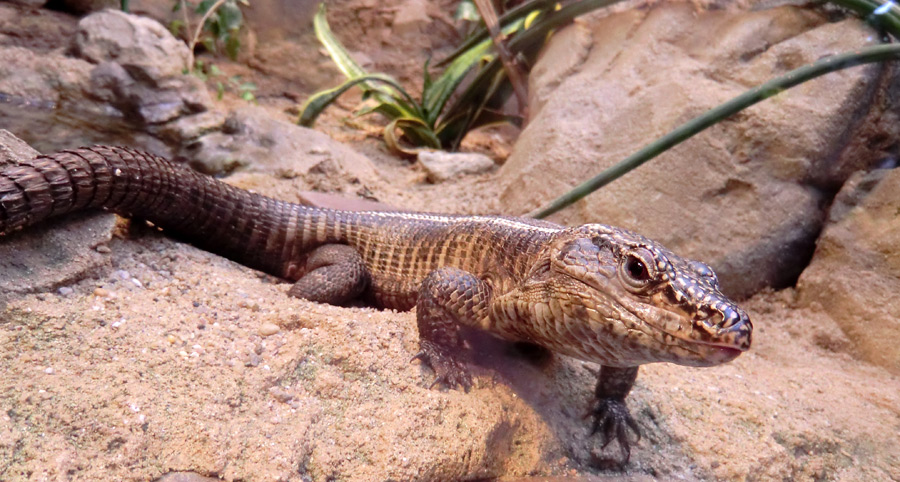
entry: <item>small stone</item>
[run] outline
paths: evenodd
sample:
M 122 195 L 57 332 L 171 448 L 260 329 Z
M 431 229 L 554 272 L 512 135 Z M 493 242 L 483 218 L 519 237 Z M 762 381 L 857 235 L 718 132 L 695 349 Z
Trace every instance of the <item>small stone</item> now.
M 107 254 L 111 253 L 111 249 L 108 246 L 104 245 L 100 245 L 95 248 L 95 251 L 102 254 Z
M 248 359 L 245 363 L 245 366 L 251 367 L 255 367 L 259 365 L 261 362 L 261 357 L 255 353 L 251 352 L 248 357 Z
M 444 181 L 459 177 L 463 175 L 484 172 L 496 166 L 493 160 L 484 155 L 476 153 L 450 153 L 442 151 L 420 151 L 417 157 L 419 163 L 427 173 L 427 179 L 432 183 Z
M 48 367 L 44 369 L 44 373 L 49 375 L 54 373 L 54 369 L 52 367 Z
M 128 280 L 132 277 L 131 276 L 129 272 L 125 270 L 119 270 L 115 271 L 114 275 L 121 280 Z
M 267 337 L 276 334 L 280 331 L 280 327 L 273 323 L 263 323 L 259 328 L 258 333 L 262 336 Z
M 58 290 L 59 295 L 63 296 L 67 296 L 71 295 L 75 292 L 72 288 L 68 287 L 60 287 Z
M 274 386 L 269 389 L 270 394 L 277 400 L 283 403 L 289 402 L 294 396 L 286 390 L 278 386 Z
M 93 292 L 94 296 L 107 298 L 111 297 L 112 293 L 108 290 L 101 287 L 97 287 Z
M 177 339 L 174 335 L 170 334 L 166 337 L 166 340 L 171 344 L 172 344 L 176 343 Z

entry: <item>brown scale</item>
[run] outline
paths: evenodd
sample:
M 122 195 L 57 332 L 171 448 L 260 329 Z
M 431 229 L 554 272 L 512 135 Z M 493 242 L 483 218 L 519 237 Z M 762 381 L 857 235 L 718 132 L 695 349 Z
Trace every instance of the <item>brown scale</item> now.
M 629 432 L 638 430 L 624 403 L 641 363 L 665 361 L 694 366 L 708 366 L 727 362 L 749 348 L 752 325 L 745 312 L 720 292 L 715 275 L 706 265 L 681 258 L 652 241 L 626 230 L 598 224 L 571 228 L 532 219 L 486 216 L 455 216 L 414 213 L 349 212 L 321 209 L 289 203 L 247 192 L 149 154 L 129 148 L 100 146 L 71 150 L 0 168 L 0 234 L 6 234 L 50 217 L 84 209 L 103 209 L 150 222 L 170 235 L 259 270 L 294 282 L 290 295 L 338 305 L 359 297 L 384 308 L 416 309 L 420 341 L 418 357 L 436 372 L 434 383 L 470 388 L 472 379 L 465 365 L 460 326 L 484 329 L 503 338 L 532 343 L 602 365 L 595 391 L 593 432 L 601 432 L 604 443 L 617 439 L 624 463 L 629 456 Z

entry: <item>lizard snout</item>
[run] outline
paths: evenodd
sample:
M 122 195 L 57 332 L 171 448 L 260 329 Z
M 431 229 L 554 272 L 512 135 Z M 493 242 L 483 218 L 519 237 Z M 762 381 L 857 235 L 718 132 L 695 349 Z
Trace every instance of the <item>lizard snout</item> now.
M 717 306 L 713 314 L 701 322 L 702 327 L 711 335 L 715 345 L 731 346 L 744 351 L 750 349 L 752 334 L 752 322 L 746 312 L 736 305 L 726 304 L 722 306 Z

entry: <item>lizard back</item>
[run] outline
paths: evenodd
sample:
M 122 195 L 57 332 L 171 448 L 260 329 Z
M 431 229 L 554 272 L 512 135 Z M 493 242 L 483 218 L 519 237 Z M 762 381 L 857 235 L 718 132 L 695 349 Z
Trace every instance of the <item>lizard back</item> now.
M 370 296 L 377 306 L 406 310 L 415 305 L 418 286 L 430 271 L 445 266 L 460 268 L 492 282 L 495 289 L 502 292 L 527 274 L 545 240 L 563 227 L 544 221 L 488 216 L 463 216 L 393 212 L 353 212 L 317 208 L 278 200 L 243 190 L 153 155 L 123 147 L 96 146 L 60 152 L 0 168 L 0 233 L 7 233 L 59 214 L 86 209 L 105 209 L 126 217 L 146 220 L 172 236 L 255 269 L 296 282 L 304 273 L 306 258 L 312 249 L 330 243 L 351 245 L 362 257 L 371 277 Z

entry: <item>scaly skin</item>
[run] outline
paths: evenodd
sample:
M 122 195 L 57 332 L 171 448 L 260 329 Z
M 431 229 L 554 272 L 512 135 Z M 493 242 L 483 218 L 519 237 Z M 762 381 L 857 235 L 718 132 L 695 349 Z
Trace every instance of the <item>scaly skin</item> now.
M 246 265 L 295 282 L 290 295 L 338 305 L 360 296 L 379 307 L 407 310 L 416 307 L 421 351 L 415 356 L 435 369 L 435 382 L 468 389 L 473 382 L 461 358 L 461 326 L 476 327 L 508 340 L 528 342 L 602 366 L 595 392 L 593 432 L 601 432 L 604 444 L 618 439 L 625 463 L 630 453 L 628 430 L 639 431 L 624 402 L 642 363 L 669 362 L 692 366 L 710 366 L 728 362 L 750 347 L 752 325 L 746 313 L 720 292 L 716 276 L 707 265 L 680 257 L 655 242 L 627 230 L 596 224 L 570 228 L 532 219 L 489 216 L 457 216 L 417 213 L 333 211 L 288 203 L 240 190 L 152 155 L 127 148 L 100 146 L 63 152 L 0 168 L 0 233 L 6 234 L 50 217 L 93 207 L 147 220 L 173 236 Z

